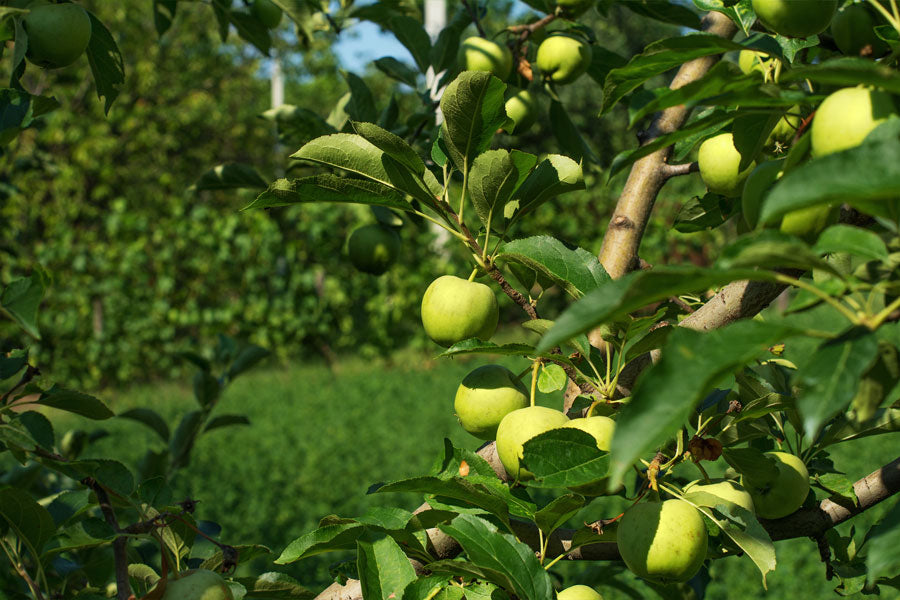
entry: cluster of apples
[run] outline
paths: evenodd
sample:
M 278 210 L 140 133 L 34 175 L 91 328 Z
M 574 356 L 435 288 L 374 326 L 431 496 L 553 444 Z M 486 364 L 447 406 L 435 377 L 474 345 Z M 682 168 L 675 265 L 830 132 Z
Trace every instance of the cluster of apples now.
M 851 4 L 836 12 L 837 0 L 752 0 L 760 21 L 774 33 L 794 37 L 805 37 L 820 33 L 830 26 L 838 47 L 847 55 L 882 56 L 888 47 L 873 31 L 876 23 L 869 9 L 860 4 Z M 812 158 L 817 158 L 858 146 L 871 131 L 898 111 L 892 96 L 883 90 L 861 86 L 833 91 L 819 106 L 812 121 L 810 137 Z M 746 226 L 752 229 L 756 227 L 761 205 L 768 191 L 785 172 L 785 159 L 777 158 L 759 163 L 753 162 L 741 169 L 741 156 L 735 146 L 732 133 L 721 133 L 706 140 L 700 146 L 698 160 L 700 174 L 709 191 L 727 197 L 741 197 L 742 211 Z M 838 206 L 818 206 L 787 213 L 779 224 L 782 231 L 811 241 L 837 218 Z M 800 106 L 793 106 L 776 125 L 766 142 L 766 148 L 771 151 L 779 144 L 785 144 L 794 138 L 802 123 L 804 114 Z M 759 52 L 744 50 L 739 55 L 738 64 L 743 72 L 766 74 L 781 66 L 777 60 Z

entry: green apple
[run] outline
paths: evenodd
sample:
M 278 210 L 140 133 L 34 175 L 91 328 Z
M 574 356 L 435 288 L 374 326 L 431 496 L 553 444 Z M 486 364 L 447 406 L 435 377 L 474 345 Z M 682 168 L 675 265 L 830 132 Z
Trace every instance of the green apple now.
M 698 572 L 706 556 L 708 541 L 707 529 L 699 511 L 683 500 L 667 500 L 662 502 L 641 502 L 628 509 L 620 520 L 617 532 L 617 545 L 623 560 L 628 568 L 639 577 L 663 584 L 688 581 Z
M 683 491 L 686 496 L 693 492 L 701 492 L 710 494 L 723 500 L 727 503 L 731 503 L 741 507 L 755 514 L 755 509 L 753 504 L 753 500 L 750 494 L 745 488 L 735 481 L 724 479 L 719 480 L 714 480 L 709 483 L 703 483 L 698 480 L 690 483 L 684 487 Z
M 557 13 L 563 18 L 571 20 L 580 16 L 596 4 L 596 0 L 556 0 Z
M 534 475 L 525 468 L 521 468 L 519 463 L 523 455 L 523 446 L 525 442 L 540 434 L 563 425 L 569 420 L 565 414 L 560 411 L 540 406 L 531 406 L 510 412 L 501 421 L 496 434 L 496 449 L 501 462 L 509 475 L 515 479 L 521 481 L 533 479 Z
M 351 262 L 357 270 L 376 275 L 384 273 L 397 258 L 400 248 L 400 238 L 394 230 L 379 224 L 370 224 L 355 229 L 351 234 L 348 240 L 348 254 Z
M 778 145 L 783 146 L 789 145 L 797 133 L 803 121 L 803 114 L 800 106 L 796 105 L 787 110 L 783 117 L 778 121 L 765 142 L 765 147 L 770 150 L 776 149 Z
M 727 197 L 737 197 L 741 193 L 744 183 L 757 163 L 753 162 L 743 170 L 739 170 L 741 155 L 734 146 L 732 133 L 723 133 L 707 139 L 701 144 L 698 155 L 699 170 L 702 179 L 707 186 L 709 191 Z
M 744 185 L 742 195 L 742 212 L 746 223 L 751 229 L 756 228 L 762 204 L 767 193 L 783 173 L 784 159 L 769 161 L 765 161 L 756 166 L 747 178 Z
M 41 1 L 31 3 L 28 7 L 30 12 L 24 17 L 22 24 L 28 36 L 27 58 L 33 63 L 44 68 L 59 68 L 72 64 L 84 53 L 90 41 L 92 29 L 90 17 L 80 5 L 72 3 L 60 4 L 52 4 Z
M 615 427 L 615 421 L 607 416 L 592 416 L 588 417 L 571 419 L 561 427 L 569 427 L 579 429 L 588 433 L 593 436 L 597 443 L 597 448 L 608 453 Z M 608 478 L 604 478 L 598 481 L 569 488 L 574 492 L 586 496 L 600 496 L 608 493 Z
M 603 600 L 601 595 L 592 588 L 584 585 L 574 585 L 559 592 L 557 596 L 557 600 Z
M 839 212 L 837 208 L 827 205 L 820 205 L 794 210 L 784 215 L 781 222 L 780 229 L 783 233 L 799 237 L 810 243 L 814 242 L 820 233 L 827 227 L 837 222 Z
M 539 108 L 536 96 L 527 90 L 521 88 L 510 95 L 505 104 L 505 109 L 508 119 L 503 128 L 510 134 L 518 134 L 528 129 L 536 122 L 539 112 Z
M 230 589 L 222 577 L 215 572 L 203 569 L 185 572 L 177 579 L 168 579 L 165 592 L 161 600 L 235 600 Z
M 585 72 L 591 63 L 592 55 L 591 46 L 580 37 L 564 34 L 554 34 L 547 37 L 538 48 L 535 63 L 542 74 L 543 78 L 557 84 L 567 84 L 576 80 Z
M 821 33 L 829 26 L 838 4 L 838 0 L 752 0 L 752 6 L 760 22 L 772 31 L 782 36 L 804 38 Z
M 253 0 L 251 7 L 251 13 L 269 29 L 275 29 L 280 23 L 282 19 L 282 9 L 270 0 Z
M 472 36 L 461 42 L 459 52 L 459 63 L 462 70 L 486 71 L 491 73 L 499 79 L 504 80 L 508 78 L 512 69 L 512 53 L 508 47 L 479 36 Z
M 491 440 L 495 439 L 498 426 L 504 417 L 511 412 L 529 406 L 528 390 L 510 369 L 499 365 L 492 364 L 479 367 L 469 373 L 463 380 L 457 390 L 454 403 L 454 409 L 462 427 L 471 434 L 483 440 Z
M 423 297 L 421 308 L 422 321 L 427 335 L 438 344 L 448 347 L 460 341 L 471 338 L 478 338 L 486 341 L 492 336 L 496 329 L 499 317 L 499 310 L 496 298 L 491 288 L 484 284 L 469 281 L 454 276 L 446 275 L 433 281 L 427 289 Z
M 823 156 L 860 145 L 867 135 L 890 116 L 898 112 L 891 95 L 884 91 L 862 87 L 853 87 L 838 90 L 829 95 L 819 106 L 813 119 L 811 129 L 812 156 Z
M 772 519 L 782 518 L 795 512 L 803 504 L 809 491 L 809 474 L 802 460 L 797 456 L 783 452 L 773 451 L 765 454 L 775 460 L 777 474 L 775 478 L 767 481 L 751 480 L 743 475 L 741 482 L 751 495 L 757 515 L 763 518 Z
M 869 10 L 862 4 L 851 4 L 836 12 L 831 24 L 831 31 L 836 44 L 843 54 L 850 56 L 858 56 L 863 55 L 875 58 L 882 56 L 889 50 L 889 46 L 875 34 L 874 28 L 877 24 Z
M 739 52 L 738 63 L 740 70 L 745 74 L 750 74 L 756 72 L 764 74 L 768 65 L 774 58 L 762 52 L 746 49 Z

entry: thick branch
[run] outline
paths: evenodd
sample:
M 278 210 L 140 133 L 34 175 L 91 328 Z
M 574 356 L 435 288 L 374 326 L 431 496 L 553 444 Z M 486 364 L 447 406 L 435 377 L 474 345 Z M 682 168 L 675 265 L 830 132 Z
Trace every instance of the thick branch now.
M 639 160 L 633 165 L 604 239 L 599 259 L 612 278 L 618 278 L 636 268 L 640 243 L 656 197 L 667 179 L 666 162 L 672 151 L 671 145 Z M 680 128 L 687 120 L 690 111 L 683 104 L 664 110 L 655 118 L 642 141 L 646 143 Z M 677 89 L 702 77 L 719 60 L 721 56 L 707 56 L 692 60 L 682 65 L 669 87 Z M 729 18 L 719 12 L 709 12 L 703 20 L 703 31 L 729 39 L 738 30 Z

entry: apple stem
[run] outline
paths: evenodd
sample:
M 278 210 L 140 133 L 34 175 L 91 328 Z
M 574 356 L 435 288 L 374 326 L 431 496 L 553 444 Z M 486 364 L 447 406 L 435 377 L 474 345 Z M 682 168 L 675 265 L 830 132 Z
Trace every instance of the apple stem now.
M 536 388 L 538 375 L 538 371 L 541 363 L 540 360 L 535 360 L 532 366 L 532 378 L 530 394 L 530 406 L 534 408 L 535 404 Z
M 478 271 L 478 267 L 474 267 L 472 271 L 468 278 L 469 283 L 470 282 L 474 281 Z
M 695 465 L 701 473 L 705 483 L 709 483 L 712 481 L 711 480 L 708 474 L 700 463 L 701 462 L 694 462 Z

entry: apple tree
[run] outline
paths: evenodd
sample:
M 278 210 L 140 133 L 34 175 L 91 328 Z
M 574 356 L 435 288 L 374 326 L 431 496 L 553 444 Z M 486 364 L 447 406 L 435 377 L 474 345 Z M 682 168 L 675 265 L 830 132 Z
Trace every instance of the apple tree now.
M 355 516 L 324 515 L 318 530 L 299 533 L 274 562 L 281 565 L 332 551 L 357 551 L 334 585 L 316 595 L 276 572 L 222 582 L 208 573 L 264 550 L 223 545 L 199 566 L 187 560 L 197 535 L 215 538 L 194 525 L 190 500 L 175 505 L 166 491 L 169 473 L 186 465 L 194 438 L 211 428 L 240 422 L 236 415 L 211 416 L 223 386 L 258 360 L 263 350 L 221 343 L 222 374 L 202 355 L 186 356 L 199 370 L 194 386 L 200 409 L 185 416 L 173 437 L 151 411 L 131 414 L 171 442 L 169 450 L 136 479 L 121 464 L 60 454 L 48 420 L 29 407 L 47 405 L 102 419 L 112 412 L 91 396 L 44 384 L 22 348 L 2 355 L 2 442 L 13 457 L 68 481 L 66 491 L 44 489 L 37 502 L 29 481 L 0 490 L 0 516 L 8 527 L 1 543 L 28 597 L 103 597 L 107 586 L 118 597 L 166 598 L 213 588 L 217 598 L 420 599 L 443 598 L 549 600 L 557 594 L 554 566 L 617 560 L 667 598 L 703 593 L 702 571 L 717 560 L 750 560 L 765 577 L 777 568 L 777 541 L 808 536 L 843 594 L 898 586 L 900 558 L 892 541 L 900 529 L 900 505 L 895 503 L 861 539 L 841 535 L 834 528 L 900 492 L 900 457 L 855 483 L 829 458 L 832 447 L 867 435 L 895 441 L 900 413 L 900 121 L 898 117 L 900 13 L 894 0 L 858 3 L 823 0 L 657 1 L 527 0 L 534 13 L 488 33 L 491 3 L 463 0 L 444 31 L 430 39 L 415 3 L 385 0 L 365 5 L 294 0 L 256 0 L 241 5 L 213 0 L 210 7 L 224 38 L 231 29 L 265 53 L 285 13 L 301 42 L 316 22 L 339 33 L 351 19 L 371 20 L 397 36 L 416 66 L 379 58 L 377 69 L 418 92 L 422 107 L 405 116 L 393 101 L 380 113 L 362 79 L 348 74 L 348 92 L 327 121 L 304 112 L 284 116 L 278 126 L 306 129 L 309 140 L 291 152 L 287 177 L 274 181 L 245 208 L 253 211 L 309 202 L 370 205 L 378 227 L 351 239 L 351 261 L 365 272 L 380 273 L 395 259 L 398 223 L 428 223 L 468 258 L 466 272 L 439 274 L 423 294 L 422 327 L 447 358 L 469 354 L 520 358 L 521 372 L 481 366 L 462 381 L 455 408 L 465 429 L 487 442 L 475 450 L 446 443 L 431 472 L 373 486 L 371 493 L 416 492 L 426 500 L 415 512 L 398 506 Z M 701 177 L 709 192 L 686 200 L 673 226 L 681 232 L 719 231 L 722 242 L 713 265 L 649 264 L 640 257 L 641 242 L 662 186 L 675 177 Z M 520 236 L 516 231 L 564 194 L 612 184 L 628 173 L 597 255 L 548 235 Z M 564 86 L 586 77 L 595 82 L 597 119 L 626 114 L 640 144 L 610 159 L 598 158 L 565 109 Z M 680 26 L 682 34 L 653 42 L 632 57 L 615 54 L 579 18 L 616 9 Z M 111 103 L 121 68 L 112 37 L 94 18 L 86 49 L 100 94 Z M 35 336 L 35 313 L 46 279 L 40 271 L 2 289 L 2 311 Z M 3 7 L 17 73 L 23 69 L 39 6 Z M 13 135 L 52 105 L 14 82 L 5 98 Z M 558 152 L 536 154 L 517 148 L 516 138 L 538 119 L 550 122 Z M 521 309 L 521 342 L 495 343 L 500 293 Z M 63 48 L 32 48 L 35 65 L 66 62 L 80 45 L 74 33 Z M 620 514 L 591 513 L 594 497 L 621 495 L 629 507 Z M 219 186 L 244 187 L 248 166 L 212 170 Z M 188 2 L 155 0 L 161 31 Z M 572 300 L 564 310 L 547 314 L 544 290 L 558 288 Z M 562 600 L 600 597 L 584 585 L 558 592 Z M 555 408 L 535 405 L 537 389 L 559 395 Z M 577 514 L 592 514 L 593 521 L 574 530 L 564 527 Z M 85 555 L 108 556 L 100 570 Z M 780 311 L 767 308 L 780 296 L 788 300 Z M 585 223 L 584 240 L 601 237 Z M 673 72 L 668 86 L 654 85 Z

